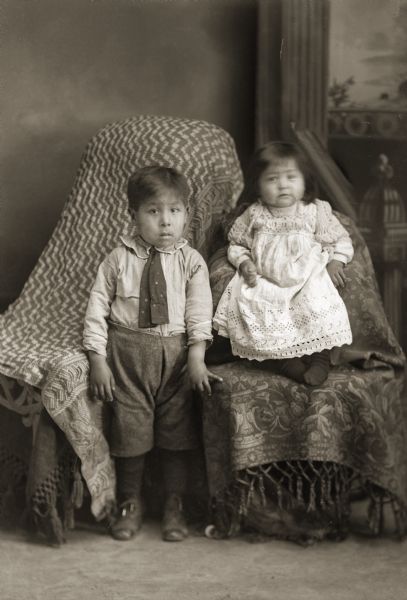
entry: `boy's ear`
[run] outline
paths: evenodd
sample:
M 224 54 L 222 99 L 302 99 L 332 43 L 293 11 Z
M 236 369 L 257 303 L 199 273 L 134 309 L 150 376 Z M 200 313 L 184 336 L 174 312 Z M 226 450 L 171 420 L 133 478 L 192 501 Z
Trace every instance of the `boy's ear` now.
M 136 219 L 136 214 L 137 214 L 135 209 L 133 208 L 128 207 L 128 212 L 132 220 L 135 221 Z

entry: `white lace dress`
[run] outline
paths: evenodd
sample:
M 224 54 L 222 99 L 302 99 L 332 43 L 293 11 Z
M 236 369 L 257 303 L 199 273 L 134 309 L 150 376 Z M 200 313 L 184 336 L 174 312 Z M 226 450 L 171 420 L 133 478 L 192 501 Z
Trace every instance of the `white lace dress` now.
M 241 357 L 255 360 L 276 359 L 301 356 L 352 342 L 352 334 L 346 308 L 326 269 L 327 263 L 334 258 L 346 263 L 353 258 L 353 247 L 348 233 L 333 214 L 329 204 L 321 199 L 309 204 L 300 201 L 287 209 L 269 209 L 259 201 L 250 206 L 235 222 L 229 234 L 228 259 L 237 268 L 248 257 L 254 261 L 258 273 L 256 285 L 250 288 L 237 271 L 222 296 L 214 316 L 214 325 L 220 335 L 230 338 L 233 353 Z

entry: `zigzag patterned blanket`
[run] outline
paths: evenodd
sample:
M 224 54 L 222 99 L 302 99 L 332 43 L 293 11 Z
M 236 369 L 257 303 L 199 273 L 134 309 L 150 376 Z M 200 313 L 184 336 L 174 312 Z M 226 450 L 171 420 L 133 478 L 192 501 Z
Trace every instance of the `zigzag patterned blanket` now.
M 17 301 L 0 318 L 0 373 L 42 389 L 42 402 L 52 418 L 63 431 L 82 463 L 82 472 L 92 497 L 92 512 L 98 518 L 105 516 L 114 497 L 114 474 L 107 444 L 101 430 L 100 406 L 88 398 L 88 362 L 81 346 L 83 318 L 89 291 L 101 259 L 117 244 L 121 234 L 128 233 L 131 226 L 126 203 L 126 187 L 128 178 L 135 168 L 158 163 L 176 168 L 183 172 L 190 185 L 188 237 L 190 242 L 206 259 L 212 250 L 221 213 L 233 207 L 242 185 L 242 176 L 233 141 L 227 133 L 214 125 L 203 122 L 156 116 L 140 116 L 106 126 L 91 141 L 83 157 L 74 186 L 53 234 Z

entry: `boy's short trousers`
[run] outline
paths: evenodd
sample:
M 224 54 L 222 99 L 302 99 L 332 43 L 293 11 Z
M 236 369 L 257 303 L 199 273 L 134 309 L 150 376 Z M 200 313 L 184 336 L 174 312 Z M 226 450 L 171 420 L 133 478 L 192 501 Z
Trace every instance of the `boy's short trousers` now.
M 186 335 L 166 337 L 135 331 L 110 323 L 107 359 L 115 380 L 114 401 L 111 405 L 113 411 L 110 434 L 110 449 L 113 456 L 127 457 L 140 455 L 149 451 L 153 446 L 170 450 L 186 450 L 198 447 L 197 407 L 188 381 L 186 367 L 188 350 L 186 344 Z

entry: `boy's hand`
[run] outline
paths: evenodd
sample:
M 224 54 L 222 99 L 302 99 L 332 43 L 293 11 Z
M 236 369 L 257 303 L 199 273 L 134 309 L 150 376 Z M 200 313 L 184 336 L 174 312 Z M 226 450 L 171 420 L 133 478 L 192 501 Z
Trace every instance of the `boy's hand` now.
M 206 341 L 201 341 L 193 344 L 189 347 L 188 356 L 187 367 L 192 389 L 193 389 L 202 393 L 205 392 L 209 395 L 211 395 L 211 387 L 210 383 L 213 381 L 223 382 L 222 378 L 214 374 L 207 369 L 204 358 L 205 357 Z
M 329 275 L 330 275 L 332 281 L 337 288 L 341 288 L 345 287 L 346 283 L 346 279 L 344 271 L 344 264 L 340 261 L 334 259 L 326 267 Z
M 111 371 L 108 365 L 105 357 L 93 352 L 89 352 L 90 370 L 90 387 L 93 398 L 108 402 L 112 402 L 114 399 L 115 382 Z
M 191 383 L 193 389 L 202 393 L 206 392 L 210 396 L 212 391 L 210 383 L 214 381 L 223 382 L 222 378 L 216 375 L 207 369 L 205 362 L 189 361 L 188 364 L 188 372 Z
M 252 260 L 248 259 L 241 263 L 239 268 L 240 272 L 244 279 L 246 283 L 249 287 L 253 287 L 256 285 L 257 275 L 257 270 Z

